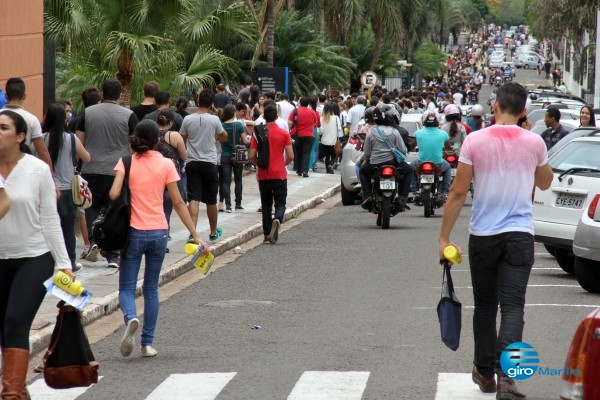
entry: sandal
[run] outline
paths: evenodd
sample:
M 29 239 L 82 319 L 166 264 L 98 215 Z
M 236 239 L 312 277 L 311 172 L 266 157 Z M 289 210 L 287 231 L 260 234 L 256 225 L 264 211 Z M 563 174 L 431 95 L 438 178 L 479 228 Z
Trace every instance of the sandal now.
M 216 234 L 214 235 L 209 235 L 209 240 L 211 241 L 215 241 L 220 237 L 221 237 L 223 233 L 221 228 L 219 226 L 216 230 Z

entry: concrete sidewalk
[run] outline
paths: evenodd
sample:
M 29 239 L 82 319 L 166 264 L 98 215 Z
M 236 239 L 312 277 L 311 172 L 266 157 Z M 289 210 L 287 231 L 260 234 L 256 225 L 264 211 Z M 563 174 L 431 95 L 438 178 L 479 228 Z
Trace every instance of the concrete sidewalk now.
M 256 211 L 260 206 L 260 201 L 255 173 L 243 177 L 243 205 L 245 212 L 219 213 L 218 226 L 223 229 L 223 236 L 211 246 L 215 255 L 220 255 L 262 234 L 262 214 Z M 109 269 L 104 258 L 100 257 L 95 264 L 82 259 L 83 268 L 76 276 L 94 296 L 83 312 L 83 320 L 86 325 L 118 309 L 118 272 L 114 269 Z M 288 177 L 288 192 L 285 222 L 306 210 L 314 207 L 325 199 L 334 195 L 340 190 L 340 176 L 335 174 L 312 173 L 309 178 L 298 177 L 293 171 Z M 171 240 L 167 243 L 170 252 L 166 254 L 159 282 L 161 286 L 191 269 L 187 264 L 188 258 L 183 249 L 188 237 L 188 232 L 174 211 L 171 220 Z M 48 347 L 56 319 L 58 298 L 48 293 L 34 321 L 30 334 L 30 343 L 32 355 L 44 350 Z M 197 228 L 198 232 L 204 240 L 208 242 L 209 229 L 204 205 L 201 204 Z M 77 256 L 83 251 L 83 242 L 78 237 Z M 141 295 L 142 280 L 138 280 L 137 295 Z M 143 278 L 144 263 L 143 262 L 139 276 Z

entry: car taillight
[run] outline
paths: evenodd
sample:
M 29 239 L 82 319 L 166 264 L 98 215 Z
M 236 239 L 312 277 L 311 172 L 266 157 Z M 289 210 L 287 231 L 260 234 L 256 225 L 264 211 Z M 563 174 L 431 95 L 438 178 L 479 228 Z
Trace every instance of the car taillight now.
M 429 174 L 433 173 L 434 169 L 434 164 L 430 163 L 423 163 L 421 166 L 422 173 Z
M 388 177 L 390 177 L 394 175 L 394 169 L 390 167 L 384 167 L 381 172 L 381 176 Z
M 587 214 L 590 219 L 594 219 L 594 215 L 595 215 L 599 200 L 600 200 L 600 194 L 596 194 L 592 201 L 590 203 L 588 209 Z
M 571 343 L 565 364 L 564 371 L 573 371 L 578 370 L 579 374 L 567 373 L 562 374 L 561 399 L 583 399 L 583 387 L 588 346 L 589 341 L 592 331 L 594 318 L 593 317 L 594 312 L 581 322 Z
M 456 156 L 452 155 L 446 157 L 446 161 L 451 164 L 455 163 L 457 161 Z

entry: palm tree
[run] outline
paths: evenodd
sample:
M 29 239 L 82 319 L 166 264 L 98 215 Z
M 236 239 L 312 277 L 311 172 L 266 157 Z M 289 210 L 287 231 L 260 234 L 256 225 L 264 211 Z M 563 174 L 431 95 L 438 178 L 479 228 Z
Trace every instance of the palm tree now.
M 251 69 L 255 68 L 262 53 L 267 55 L 267 67 L 273 67 L 274 63 L 274 48 L 275 26 L 277 19 L 286 6 L 289 6 L 289 0 L 264 0 L 261 5 L 260 11 L 257 11 L 253 0 L 244 0 L 252 18 L 256 25 L 258 32 L 258 38 L 251 65 Z
M 377 65 L 382 49 L 382 45 L 386 40 L 393 48 L 399 52 L 402 46 L 402 38 L 406 35 L 408 27 L 404 24 L 403 17 L 402 2 L 395 0 L 372 0 L 365 3 L 366 11 L 366 15 L 370 18 L 371 26 L 375 35 L 375 44 L 370 67 L 371 70 L 376 69 Z M 412 3 L 417 3 L 422 0 L 413 0 Z

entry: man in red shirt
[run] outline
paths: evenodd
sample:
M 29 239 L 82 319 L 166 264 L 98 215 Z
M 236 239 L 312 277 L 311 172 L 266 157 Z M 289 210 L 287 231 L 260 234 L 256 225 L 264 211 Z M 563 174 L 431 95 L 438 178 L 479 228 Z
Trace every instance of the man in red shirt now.
M 295 163 L 296 168 L 296 172 L 298 176 L 308 177 L 309 164 L 312 146 L 315 139 L 314 134 L 314 128 L 320 122 L 312 109 L 308 108 L 310 102 L 308 97 L 302 97 L 300 100 L 300 107 L 290 114 L 289 119 L 289 123 L 291 127 L 291 133 L 295 138 L 296 155 L 297 159 Z
M 269 150 L 269 161 L 268 168 L 257 167 L 257 175 L 261 197 L 262 219 L 264 238 L 264 243 L 276 243 L 278 239 L 278 233 L 280 225 L 283 221 L 286 207 L 287 189 L 287 171 L 286 166 L 293 161 L 294 156 L 290 134 L 275 124 L 278 117 L 277 109 L 275 104 L 270 104 L 263 110 L 263 117 L 267 123 Z M 258 165 L 258 143 L 255 136 L 253 135 L 249 152 L 249 159 L 254 165 Z M 275 216 L 271 221 L 271 212 L 273 205 L 273 199 L 275 203 Z M 312 114 L 313 112 L 302 106 Z

